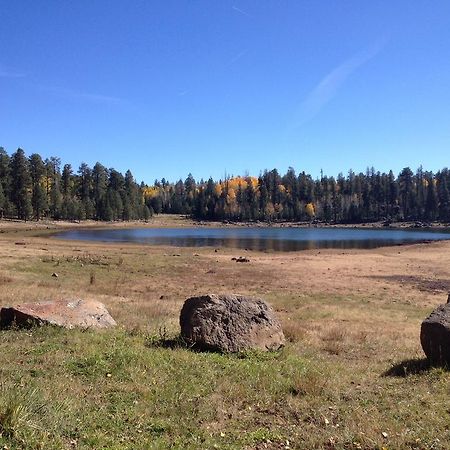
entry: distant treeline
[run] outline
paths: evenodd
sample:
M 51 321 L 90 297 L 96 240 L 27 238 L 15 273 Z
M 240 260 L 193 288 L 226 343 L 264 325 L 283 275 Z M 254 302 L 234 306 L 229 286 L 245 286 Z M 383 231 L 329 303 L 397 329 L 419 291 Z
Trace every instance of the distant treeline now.
M 0 146 L 0 216 L 26 220 L 46 218 L 76 220 L 91 219 L 107 221 L 118 220 L 149 219 L 153 214 L 166 213 L 185 214 L 201 220 L 264 221 L 295 221 L 316 220 L 339 223 L 373 222 L 382 220 L 403 221 L 450 221 L 450 171 L 446 168 L 435 173 L 419 168 L 415 173 L 409 168 L 404 168 L 396 177 L 393 172 L 383 173 L 370 169 L 363 173 L 348 172 L 347 177 L 340 174 L 336 177 L 321 176 L 318 180 L 303 172 L 297 175 L 293 168 L 289 168 L 286 174 L 280 175 L 277 170 L 265 171 L 258 177 L 228 177 L 223 180 L 196 181 L 190 173 L 186 179 L 173 183 L 164 180 L 156 180 L 152 186 L 136 183 L 131 172 L 121 173 L 97 163 L 91 168 L 83 162 L 75 174 L 70 164 L 61 167 L 61 159 L 54 157 L 44 160 L 37 153 L 27 157 L 20 148 L 10 156 Z
M 148 219 L 151 215 L 151 209 L 144 203 L 142 187 L 136 183 L 130 170 L 124 175 L 113 169 L 107 169 L 98 162 L 92 169 L 82 162 L 75 175 L 70 164 L 65 164 L 61 169 L 61 160 L 55 156 L 45 160 L 38 154 L 32 154 L 27 158 L 23 150 L 19 149 L 10 156 L 0 146 L 0 217 L 18 218 L 23 220 L 32 219 L 39 220 L 43 218 L 75 220 L 91 219 L 108 221 L 119 220 Z

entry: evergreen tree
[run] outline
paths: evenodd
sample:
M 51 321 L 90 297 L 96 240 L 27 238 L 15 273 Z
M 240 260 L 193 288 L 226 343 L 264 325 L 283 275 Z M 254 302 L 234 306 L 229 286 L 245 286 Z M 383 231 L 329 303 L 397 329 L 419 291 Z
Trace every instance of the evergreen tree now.
M 6 206 L 6 197 L 4 194 L 3 187 L 1 183 L 0 184 L 0 219 L 3 219 Z
M 46 178 L 46 187 L 47 199 L 50 216 L 55 219 L 60 219 L 62 214 L 63 197 L 61 191 L 61 174 L 60 170 L 61 162 L 60 158 L 53 156 L 45 160 Z
M 78 173 L 78 189 L 77 189 L 80 201 L 79 216 L 80 220 L 91 219 L 94 217 L 95 211 L 93 202 L 91 198 L 92 184 L 92 171 L 86 163 L 82 163 L 79 168 Z
M 17 216 L 20 220 L 28 220 L 32 212 L 30 191 L 31 185 L 31 181 L 28 166 L 28 162 L 23 151 L 20 147 L 12 156 L 10 162 L 11 186 L 10 193 L 12 202 L 16 208 Z
M 11 208 L 8 196 L 9 198 L 11 184 L 10 175 L 10 158 L 9 156 L 3 147 L 0 147 L 0 184 L 2 189 L 3 197 L 1 216 L 9 214 Z
M 74 185 L 73 180 L 73 173 L 72 168 L 70 164 L 65 164 L 63 168 L 61 179 L 61 191 L 64 198 L 65 199 L 66 199 L 73 195 L 73 189 Z
M 92 173 L 92 186 L 93 192 L 92 192 L 95 211 L 95 217 L 97 220 L 100 219 L 106 215 L 105 207 L 111 208 L 110 204 L 107 207 L 107 200 L 106 196 L 108 184 L 108 174 L 107 170 L 104 166 L 97 162 L 94 166 Z M 111 216 L 115 216 L 113 210 Z
M 398 180 L 400 198 L 399 198 L 403 213 L 403 218 L 407 221 L 410 217 L 410 215 L 414 205 L 414 201 L 413 199 L 414 195 L 413 190 L 413 173 L 409 167 L 403 169 L 399 175 Z
M 141 195 L 139 191 L 139 187 L 135 184 L 134 178 L 130 170 L 127 170 L 125 175 L 124 190 L 124 220 L 131 220 L 139 218 L 139 211 L 140 207 L 143 203 Z
M 438 215 L 438 198 L 435 181 L 431 173 L 427 174 L 426 181 L 427 190 L 426 196 L 425 213 L 425 217 L 429 220 L 435 220 Z
M 438 191 L 439 213 L 439 217 L 441 220 L 448 221 L 450 220 L 450 195 L 449 190 L 450 178 L 448 169 L 444 169 L 444 170 L 437 174 Z
M 55 178 L 51 188 L 50 195 L 50 212 L 51 216 L 55 219 L 61 219 L 63 199 L 60 188 L 60 182 L 59 178 Z
M 43 184 L 45 172 L 45 167 L 41 157 L 39 154 L 32 154 L 29 158 L 29 163 L 31 183 L 31 200 L 33 211 L 34 218 L 39 221 L 47 209 L 47 202 L 46 193 L 44 189 Z

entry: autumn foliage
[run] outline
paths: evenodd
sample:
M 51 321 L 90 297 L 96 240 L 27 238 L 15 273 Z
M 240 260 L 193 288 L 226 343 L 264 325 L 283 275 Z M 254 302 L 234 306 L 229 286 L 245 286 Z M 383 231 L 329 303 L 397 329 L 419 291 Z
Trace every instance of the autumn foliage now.
M 435 174 L 419 169 L 415 174 L 407 167 L 395 178 L 393 172 L 381 173 L 369 168 L 365 173 L 357 174 L 350 170 L 346 178 L 341 173 L 337 178 L 324 176 L 319 179 L 314 179 L 303 171 L 297 176 L 293 168 L 289 168 L 286 174 L 281 176 L 276 169 L 262 173 L 259 177 L 232 177 L 217 181 L 211 179 L 197 183 L 190 174 L 184 182 L 180 180 L 174 184 L 163 181 L 145 189 L 147 203 L 156 213 L 165 212 L 190 214 L 199 219 L 214 220 L 284 220 L 309 221 L 313 219 L 336 222 L 336 223 L 387 220 L 450 220 L 450 174 L 447 168 Z
M 138 184 L 129 170 L 124 175 L 114 169 L 109 169 L 97 162 L 92 169 L 83 162 L 75 173 L 67 163 L 61 168 L 61 159 L 54 157 L 44 160 L 37 153 L 27 157 L 21 148 L 10 156 L 0 146 L 0 217 L 15 217 L 26 220 L 32 218 L 74 219 L 117 220 L 147 219 L 154 213 L 167 213 L 186 214 L 202 220 L 265 221 L 307 221 L 318 220 L 337 223 L 388 220 L 450 221 L 450 172 L 446 168 L 434 174 L 420 168 L 414 173 L 408 168 L 403 169 L 397 177 L 391 172 L 381 173 L 371 169 L 359 174 L 349 171 L 347 176 L 313 178 L 304 172 L 297 175 L 292 167 L 282 176 L 275 169 L 261 173 L 259 177 L 247 176 L 232 176 L 216 182 L 212 179 L 196 181 L 190 173 L 186 179 L 171 183 L 164 179 L 158 180 L 152 185 Z

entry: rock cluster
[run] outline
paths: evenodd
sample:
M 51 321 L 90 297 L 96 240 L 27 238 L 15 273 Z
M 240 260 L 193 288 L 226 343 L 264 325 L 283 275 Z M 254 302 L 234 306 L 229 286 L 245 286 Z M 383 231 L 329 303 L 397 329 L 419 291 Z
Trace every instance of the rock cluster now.
M 185 301 L 180 314 L 181 335 L 189 343 L 199 349 L 226 352 L 237 352 L 249 350 L 276 351 L 285 345 L 285 339 L 280 323 L 276 317 L 272 307 L 261 299 L 236 295 L 220 295 L 210 294 L 203 296 L 191 297 Z M 10 307 L 4 307 L 0 309 L 0 328 L 17 327 L 29 327 L 49 324 L 71 329 L 76 327 L 85 329 L 90 328 L 100 329 L 114 327 L 116 323 L 102 303 L 91 300 L 71 299 L 44 301 L 33 303 L 26 303 Z

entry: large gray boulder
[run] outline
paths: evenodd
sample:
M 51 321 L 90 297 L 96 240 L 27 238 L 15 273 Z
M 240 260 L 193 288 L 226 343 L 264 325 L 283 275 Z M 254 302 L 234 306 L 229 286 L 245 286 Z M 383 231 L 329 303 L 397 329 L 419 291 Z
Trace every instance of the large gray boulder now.
M 220 295 L 210 294 L 205 296 L 193 297 L 186 300 L 181 310 L 180 317 L 181 334 L 183 338 L 200 349 L 227 352 L 237 352 L 252 349 L 267 351 L 279 350 L 284 345 L 285 339 L 280 323 L 276 317 L 272 308 L 267 303 L 260 299 L 236 295 Z
M 8 327 L 12 326 L 25 327 L 48 324 L 55 325 L 70 329 L 77 327 L 84 328 L 107 328 L 114 327 L 116 323 L 102 303 L 91 300 L 72 299 L 69 300 L 41 301 L 43 302 L 21 304 L 13 307 L 5 307 L 0 310 L 0 327 Z
M 434 364 L 441 364 L 450 365 L 450 303 L 438 306 L 422 323 L 421 328 L 421 333 L 420 337 L 422 347 L 428 359 Z

